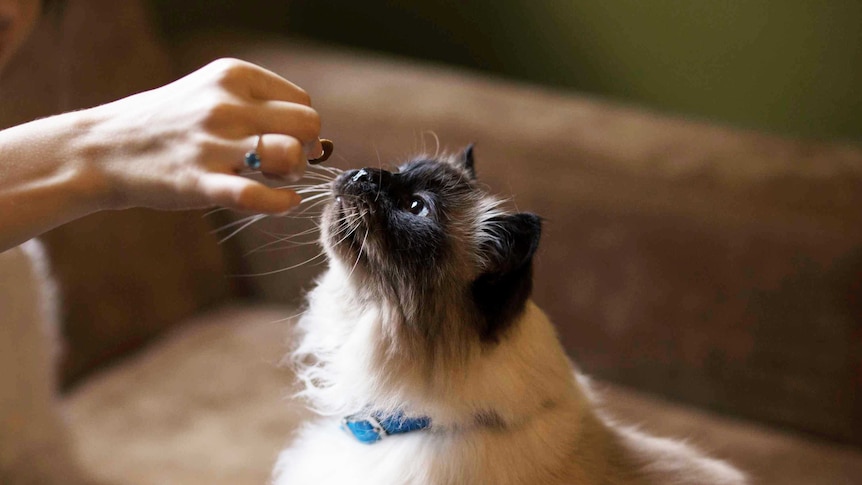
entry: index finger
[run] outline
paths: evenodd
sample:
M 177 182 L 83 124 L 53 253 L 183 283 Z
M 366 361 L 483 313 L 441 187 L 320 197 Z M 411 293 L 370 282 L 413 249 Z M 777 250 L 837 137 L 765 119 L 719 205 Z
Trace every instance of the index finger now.
M 235 94 L 254 99 L 267 101 L 272 100 L 283 101 L 310 106 L 310 99 L 307 93 L 300 87 L 278 75 L 258 65 L 242 60 L 230 58 L 223 58 L 212 62 L 203 69 L 215 74 L 216 81 L 223 87 Z
M 274 100 L 285 101 L 300 104 L 311 107 L 311 100 L 307 92 L 297 85 L 282 77 L 275 73 L 257 65 L 249 63 L 250 72 L 249 81 L 249 93 L 251 97 L 261 100 Z

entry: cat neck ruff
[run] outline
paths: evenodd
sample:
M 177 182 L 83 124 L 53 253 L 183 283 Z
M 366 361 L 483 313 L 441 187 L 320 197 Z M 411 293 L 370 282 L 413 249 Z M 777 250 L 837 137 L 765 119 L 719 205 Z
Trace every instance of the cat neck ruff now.
M 342 419 L 341 428 L 353 435 L 360 442 L 366 444 L 373 444 L 390 435 L 399 434 L 426 429 L 431 426 L 431 418 L 425 417 L 407 418 L 400 411 L 388 416 L 383 416 L 378 413 L 373 413 L 369 416 L 358 418 L 352 416 Z

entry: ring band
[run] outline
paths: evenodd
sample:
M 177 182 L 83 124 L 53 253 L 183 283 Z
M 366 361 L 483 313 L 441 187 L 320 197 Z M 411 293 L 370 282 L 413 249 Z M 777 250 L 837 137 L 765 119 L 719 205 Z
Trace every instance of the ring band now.
M 261 165 L 261 159 L 257 151 L 260 146 L 262 138 L 262 135 L 257 135 L 255 146 L 251 151 L 245 153 L 244 158 L 244 162 L 246 166 L 250 169 L 254 170 L 258 170 Z

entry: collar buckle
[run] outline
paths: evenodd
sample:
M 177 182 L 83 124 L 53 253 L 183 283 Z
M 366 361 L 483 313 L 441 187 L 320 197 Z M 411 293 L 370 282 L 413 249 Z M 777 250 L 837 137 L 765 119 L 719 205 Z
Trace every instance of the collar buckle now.
M 403 412 L 399 411 L 386 417 L 376 412 L 362 417 L 350 416 L 342 419 L 341 428 L 352 435 L 360 442 L 366 444 L 373 444 L 388 436 L 426 429 L 431 426 L 431 419 L 427 417 L 406 418 Z

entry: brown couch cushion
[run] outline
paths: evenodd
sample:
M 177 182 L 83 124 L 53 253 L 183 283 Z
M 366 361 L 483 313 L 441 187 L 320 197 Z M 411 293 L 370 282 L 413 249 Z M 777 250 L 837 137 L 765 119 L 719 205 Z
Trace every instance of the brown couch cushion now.
M 257 485 L 265 483 L 277 455 L 298 423 L 311 416 L 300 403 L 289 399 L 293 374 L 276 366 L 286 349 L 287 319 L 297 311 L 290 307 L 268 306 L 232 307 L 198 316 L 143 353 L 91 379 L 73 392 L 68 402 L 72 428 L 78 440 L 85 464 L 96 477 L 115 484 L 140 485 L 174 483 L 186 485 Z M 599 391 L 609 410 L 625 423 L 641 425 L 655 434 L 683 438 L 714 455 L 727 459 L 748 471 L 763 485 L 851 485 L 862 475 L 862 451 L 805 439 L 669 403 L 619 387 L 599 384 Z
M 148 211 L 132 210 L 123 212 L 97 214 L 53 231 L 45 236 L 55 272 L 61 281 L 67 351 L 62 376 L 67 384 L 100 364 L 136 347 L 165 328 L 227 294 L 221 254 L 200 212 L 158 214 Z M 61 18 L 46 18 L 0 78 L 0 128 L 59 112 L 92 106 L 152 87 L 170 80 L 170 67 L 167 56 L 153 38 L 140 1 L 85 0 L 66 3 Z
M 266 483 L 278 452 L 288 440 L 292 429 L 309 413 L 289 400 L 292 374 L 278 367 L 287 346 L 287 318 L 297 314 L 296 308 L 280 306 L 225 307 L 189 321 L 140 354 L 88 380 L 70 394 L 68 411 L 73 432 L 77 438 L 83 460 L 92 475 L 109 483 L 135 485 L 172 483 L 187 485 L 257 485 Z
M 424 149 L 434 152 L 434 140 L 426 131 L 436 132 L 445 148 L 454 149 L 475 141 L 479 176 L 499 193 L 514 195 L 517 207 L 546 216 L 545 233 L 538 261 L 535 297 L 553 318 L 574 358 L 594 375 L 692 403 L 862 444 L 862 293 L 862 149 L 849 145 L 790 140 L 670 118 L 598 101 L 451 71 L 349 52 L 336 52 L 283 41 L 257 41 L 221 35 L 191 41 L 185 48 L 186 66 L 196 66 L 216 56 L 233 55 L 261 63 L 308 89 L 323 118 L 323 133 L 336 141 L 333 165 L 356 167 L 400 161 Z M 296 287 L 290 271 L 252 281 L 262 295 L 282 296 L 284 287 Z M 261 271 L 290 265 L 289 252 L 251 255 L 247 260 Z M 276 221 L 279 232 L 291 232 L 288 220 Z M 250 249 L 262 242 L 251 237 L 244 242 Z

